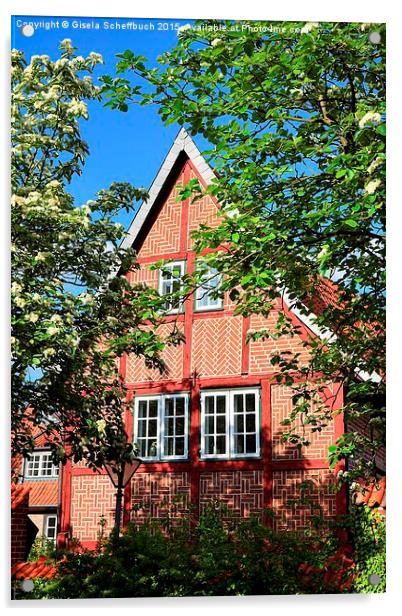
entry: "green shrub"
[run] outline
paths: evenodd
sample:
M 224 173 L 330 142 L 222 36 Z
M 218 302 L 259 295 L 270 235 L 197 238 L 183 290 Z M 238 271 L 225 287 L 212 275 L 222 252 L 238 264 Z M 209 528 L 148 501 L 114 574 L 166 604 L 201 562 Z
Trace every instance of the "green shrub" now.
M 356 564 L 356 577 L 354 582 L 353 591 L 361 593 L 383 593 L 386 589 L 386 539 L 385 518 L 375 510 L 365 505 L 359 507 L 355 507 L 351 517 L 352 523 L 351 529 L 353 536 L 355 551 L 354 557 Z
M 269 594 L 289 594 L 311 592 L 302 584 L 299 569 L 300 564 L 306 563 L 320 568 L 337 543 L 330 531 L 310 530 L 310 537 L 288 532 L 276 532 L 255 517 L 244 519 L 235 518 L 227 508 L 218 502 L 211 502 L 202 512 L 197 521 L 191 514 L 173 524 L 169 518 L 162 524 L 150 522 L 138 526 L 132 521 L 117 542 L 109 538 L 102 543 L 102 549 L 94 552 L 83 550 L 79 553 L 66 553 L 65 558 L 58 566 L 58 575 L 53 579 L 37 583 L 35 589 L 28 598 L 77 598 L 226 595 Z

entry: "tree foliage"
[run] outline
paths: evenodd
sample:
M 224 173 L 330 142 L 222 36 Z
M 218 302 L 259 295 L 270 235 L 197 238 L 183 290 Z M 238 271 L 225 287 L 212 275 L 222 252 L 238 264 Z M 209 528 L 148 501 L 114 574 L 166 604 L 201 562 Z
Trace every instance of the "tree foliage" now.
M 123 418 L 125 391 L 118 373 L 118 359 L 125 351 L 144 356 L 148 366 L 163 368 L 159 353 L 164 344 L 154 331 L 161 319 L 161 306 L 157 291 L 138 285 L 131 286 L 123 272 L 136 265 L 134 252 L 118 247 L 125 233 L 122 225 L 114 222 L 115 215 L 122 209 L 131 210 L 146 193 L 125 183 L 113 183 L 110 188 L 100 190 L 93 200 L 77 208 L 67 187 L 74 175 L 82 173 L 89 147 L 80 135 L 80 123 L 88 119 L 87 102 L 100 100 L 100 89 L 93 84 L 92 73 L 103 58 L 93 51 L 87 58 L 76 56 L 70 40 L 61 42 L 61 57 L 53 63 L 48 56 L 33 56 L 28 65 L 21 51 L 12 51 L 12 410 L 13 452 L 27 453 L 34 446 L 33 431 L 36 425 L 46 434 L 57 462 L 71 455 L 77 460 L 84 456 L 92 466 L 100 466 L 107 457 L 130 454 L 125 438 Z
M 127 112 L 128 103 L 156 104 L 163 122 L 184 125 L 193 136 L 202 135 L 211 146 L 204 154 L 217 176 L 205 192 L 214 195 L 222 206 L 224 214 L 217 229 L 201 228 L 197 235 L 197 250 L 212 246 L 220 250 L 208 256 L 210 263 L 225 275 L 223 288 L 231 291 L 239 314 L 269 313 L 275 303 L 285 298 L 289 305 L 305 314 L 315 310 L 314 324 L 324 335 L 310 339 L 311 357 L 307 364 L 291 352 L 272 355 L 272 363 L 279 371 L 278 380 L 294 386 L 295 412 L 291 420 L 302 414 L 303 423 L 321 431 L 333 417 L 330 399 L 323 400 L 329 379 L 345 387 L 346 396 L 343 408 L 350 432 L 331 448 L 330 457 L 333 465 L 344 458 L 359 457 L 352 473 L 373 473 L 376 455 L 384 440 L 384 338 L 385 276 L 384 272 L 385 208 L 385 26 L 378 24 L 200 21 L 180 29 L 176 46 L 159 57 L 157 67 L 148 68 L 145 58 L 128 50 L 118 55 L 117 77 L 103 77 L 107 105 Z M 296 333 L 295 327 L 283 311 L 275 332 L 250 332 L 248 339 Z M 292 420 L 284 436 L 299 446 L 307 443 Z M 316 311 L 318 296 L 329 289 L 333 299 Z M 381 41 L 375 44 L 369 41 L 370 29 L 380 33 Z M 194 185 L 186 189 L 196 198 L 204 192 Z M 322 401 L 312 412 L 312 398 Z M 367 428 L 363 431 L 354 429 L 358 421 Z

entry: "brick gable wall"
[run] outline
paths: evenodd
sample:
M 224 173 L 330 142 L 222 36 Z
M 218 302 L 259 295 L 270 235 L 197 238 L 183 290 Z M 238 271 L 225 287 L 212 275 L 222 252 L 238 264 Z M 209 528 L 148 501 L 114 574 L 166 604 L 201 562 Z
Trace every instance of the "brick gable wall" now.
M 173 517 L 186 515 L 190 505 L 199 512 L 212 500 L 219 499 L 229 507 L 236 518 L 256 513 L 262 520 L 264 508 L 273 508 L 275 528 L 301 530 L 308 525 L 309 510 L 291 503 L 300 498 L 300 485 L 307 480 L 312 482 L 312 499 L 320 504 L 326 516 L 334 516 L 340 500 L 332 490 L 333 477 L 326 460 L 327 448 L 335 439 L 343 425 L 340 416 L 320 433 L 311 435 L 311 446 L 300 451 L 281 442 L 282 422 L 291 412 L 291 389 L 275 384 L 270 357 L 271 352 L 288 350 L 299 354 L 307 362 L 309 352 L 304 343 L 309 334 L 303 325 L 300 336 L 261 340 L 246 344 L 248 330 L 274 329 L 278 311 L 273 310 L 268 319 L 255 315 L 248 318 L 233 315 L 234 306 L 225 293 L 223 309 L 207 313 L 194 313 L 193 298 L 187 300 L 184 313 L 174 318 L 185 336 L 185 343 L 175 347 L 167 347 L 162 354 L 169 369 L 163 374 L 146 368 L 143 360 L 130 356 L 121 361 L 121 373 L 126 383 L 130 400 L 140 395 L 185 391 L 190 392 L 190 436 L 188 461 L 164 463 L 144 463 L 138 470 L 126 491 L 125 520 L 132 519 L 141 522 L 148 518 L 164 520 L 172 510 Z M 234 387 L 256 387 L 261 388 L 262 458 L 214 462 L 200 459 L 200 391 L 210 388 L 229 388 Z M 195 263 L 191 233 L 200 223 L 218 225 L 217 206 L 209 196 L 193 203 L 189 199 L 177 204 L 178 185 L 186 184 L 196 173 L 188 162 L 179 173 L 177 183 L 160 207 L 159 215 L 149 227 L 145 238 L 139 238 L 138 255 L 140 269 L 129 271 L 128 278 L 133 284 L 142 283 L 158 288 L 158 273 L 149 269 L 150 264 L 164 258 L 186 261 L 190 273 Z M 96 476 L 82 467 L 73 467 L 71 471 L 71 533 L 88 545 L 96 541 L 100 516 L 107 518 L 106 530 L 111 530 L 114 507 L 114 490 L 107 475 Z M 173 325 L 170 321 L 160 327 L 161 335 L 167 335 Z M 341 405 L 341 393 L 338 393 L 334 409 Z M 131 413 L 128 430 L 132 434 Z

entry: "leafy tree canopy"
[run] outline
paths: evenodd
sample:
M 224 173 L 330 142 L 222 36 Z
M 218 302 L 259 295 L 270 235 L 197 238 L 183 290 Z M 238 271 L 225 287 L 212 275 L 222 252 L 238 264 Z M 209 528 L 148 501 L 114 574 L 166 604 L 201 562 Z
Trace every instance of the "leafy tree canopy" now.
M 312 356 L 307 365 L 292 353 L 272 355 L 272 363 L 279 368 L 278 380 L 294 385 L 295 413 L 316 430 L 322 429 L 333 415 L 327 403 L 312 411 L 311 398 L 323 395 L 329 378 L 345 386 L 346 395 L 344 411 L 352 433 L 342 436 L 330 452 L 331 463 L 365 452 L 354 472 L 373 472 L 376 454 L 384 438 L 384 315 L 385 293 L 384 267 L 385 125 L 385 26 L 377 24 L 199 21 L 179 29 L 176 47 L 159 57 L 157 67 L 148 67 L 146 59 L 128 50 L 118 55 L 117 75 L 102 78 L 108 106 L 127 112 L 129 103 L 155 104 L 166 125 L 175 122 L 188 128 L 193 136 L 202 135 L 212 146 L 204 154 L 217 173 L 215 181 L 206 189 L 222 203 L 224 215 L 218 228 L 199 230 L 197 248 L 214 247 L 221 249 L 209 256 L 210 262 L 224 274 L 224 288 L 232 290 L 239 314 L 269 313 L 274 301 L 280 299 L 286 289 L 288 303 L 303 313 L 316 307 L 316 298 L 326 288 L 335 291 L 328 279 L 336 280 L 336 298 L 315 315 L 315 324 L 327 335 L 311 340 Z M 250 332 L 249 337 L 276 336 L 296 330 L 284 313 L 275 332 Z M 299 446 L 307 443 L 292 421 L 285 436 Z M 369 30 L 381 33 L 381 43 L 370 43 Z M 366 425 L 366 433 L 352 429 L 357 421 Z M 203 190 L 193 185 L 186 188 L 197 197 Z M 302 374 L 301 384 L 294 379 Z
M 125 440 L 123 418 L 125 391 L 118 375 L 118 357 L 127 351 L 144 357 L 149 367 L 163 367 L 159 355 L 164 343 L 154 332 L 161 318 L 161 303 L 156 291 L 139 285 L 131 286 L 120 272 L 136 266 L 133 251 L 118 248 L 125 230 L 113 220 L 120 209 L 132 210 L 136 201 L 145 196 L 145 191 L 124 183 L 113 183 L 109 189 L 100 190 L 95 198 L 79 208 L 75 206 L 67 186 L 74 175 L 82 173 L 88 148 L 80 133 L 80 123 L 88 118 L 87 102 L 100 100 L 100 90 L 92 81 L 93 70 L 103 59 L 94 51 L 85 58 L 76 55 L 70 40 L 61 42 L 61 57 L 53 63 L 48 56 L 33 56 L 28 65 L 21 51 L 12 51 L 12 402 L 13 452 L 26 454 L 34 447 L 33 431 L 38 425 L 47 436 L 56 460 L 64 461 L 69 454 L 77 460 L 85 457 L 91 466 L 99 466 L 108 458 L 132 453 Z

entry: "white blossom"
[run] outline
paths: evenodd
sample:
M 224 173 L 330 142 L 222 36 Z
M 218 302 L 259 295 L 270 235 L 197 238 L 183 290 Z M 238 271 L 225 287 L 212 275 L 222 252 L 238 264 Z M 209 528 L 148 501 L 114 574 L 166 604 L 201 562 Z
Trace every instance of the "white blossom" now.
M 87 305 L 93 303 L 94 299 L 92 295 L 88 293 L 82 293 L 84 294 L 80 294 L 79 297 L 81 301 L 84 305 Z
M 222 41 L 222 39 L 218 38 L 211 40 L 211 46 L 214 47 L 218 46 Z
M 376 125 L 380 123 L 381 119 L 381 117 L 380 113 L 376 112 L 367 112 L 359 121 L 359 128 L 363 128 L 369 123 Z
M 39 317 L 40 316 L 36 313 L 29 313 L 27 317 L 27 319 L 29 322 L 36 323 L 38 321 Z
M 17 307 L 21 308 L 21 309 L 25 307 L 26 303 L 26 301 L 20 296 L 15 299 L 15 303 Z
M 370 174 L 372 174 L 382 163 L 383 161 L 384 160 L 378 157 L 369 165 L 369 166 L 367 169 L 367 173 Z
M 49 348 L 51 347 L 47 348 L 43 351 L 43 354 L 46 359 L 47 358 L 52 357 L 56 352 L 54 348 Z
M 105 420 L 103 419 L 96 421 L 97 429 L 100 434 L 104 434 L 105 432 L 106 425 L 107 425 Z
M 84 102 L 77 99 L 73 99 L 70 103 L 68 107 L 69 112 L 73 114 L 74 115 L 80 116 L 87 117 L 87 107 L 85 103 Z
M 97 53 L 92 51 L 91 53 L 90 51 L 89 57 L 93 62 L 98 63 L 103 63 L 103 58 L 101 54 Z
M 180 36 L 181 34 L 182 33 L 192 28 L 190 24 L 186 24 L 181 26 L 177 29 L 177 35 Z
M 365 187 L 365 189 L 364 189 L 367 194 L 373 194 L 377 189 L 381 183 L 381 180 L 371 180 Z
M 47 333 L 51 336 L 55 335 L 55 334 L 59 333 L 59 328 L 54 326 L 51 326 L 47 328 Z
M 306 34 L 312 31 L 313 29 L 318 27 L 320 23 L 316 22 L 307 22 L 303 27 L 301 30 L 301 34 Z

